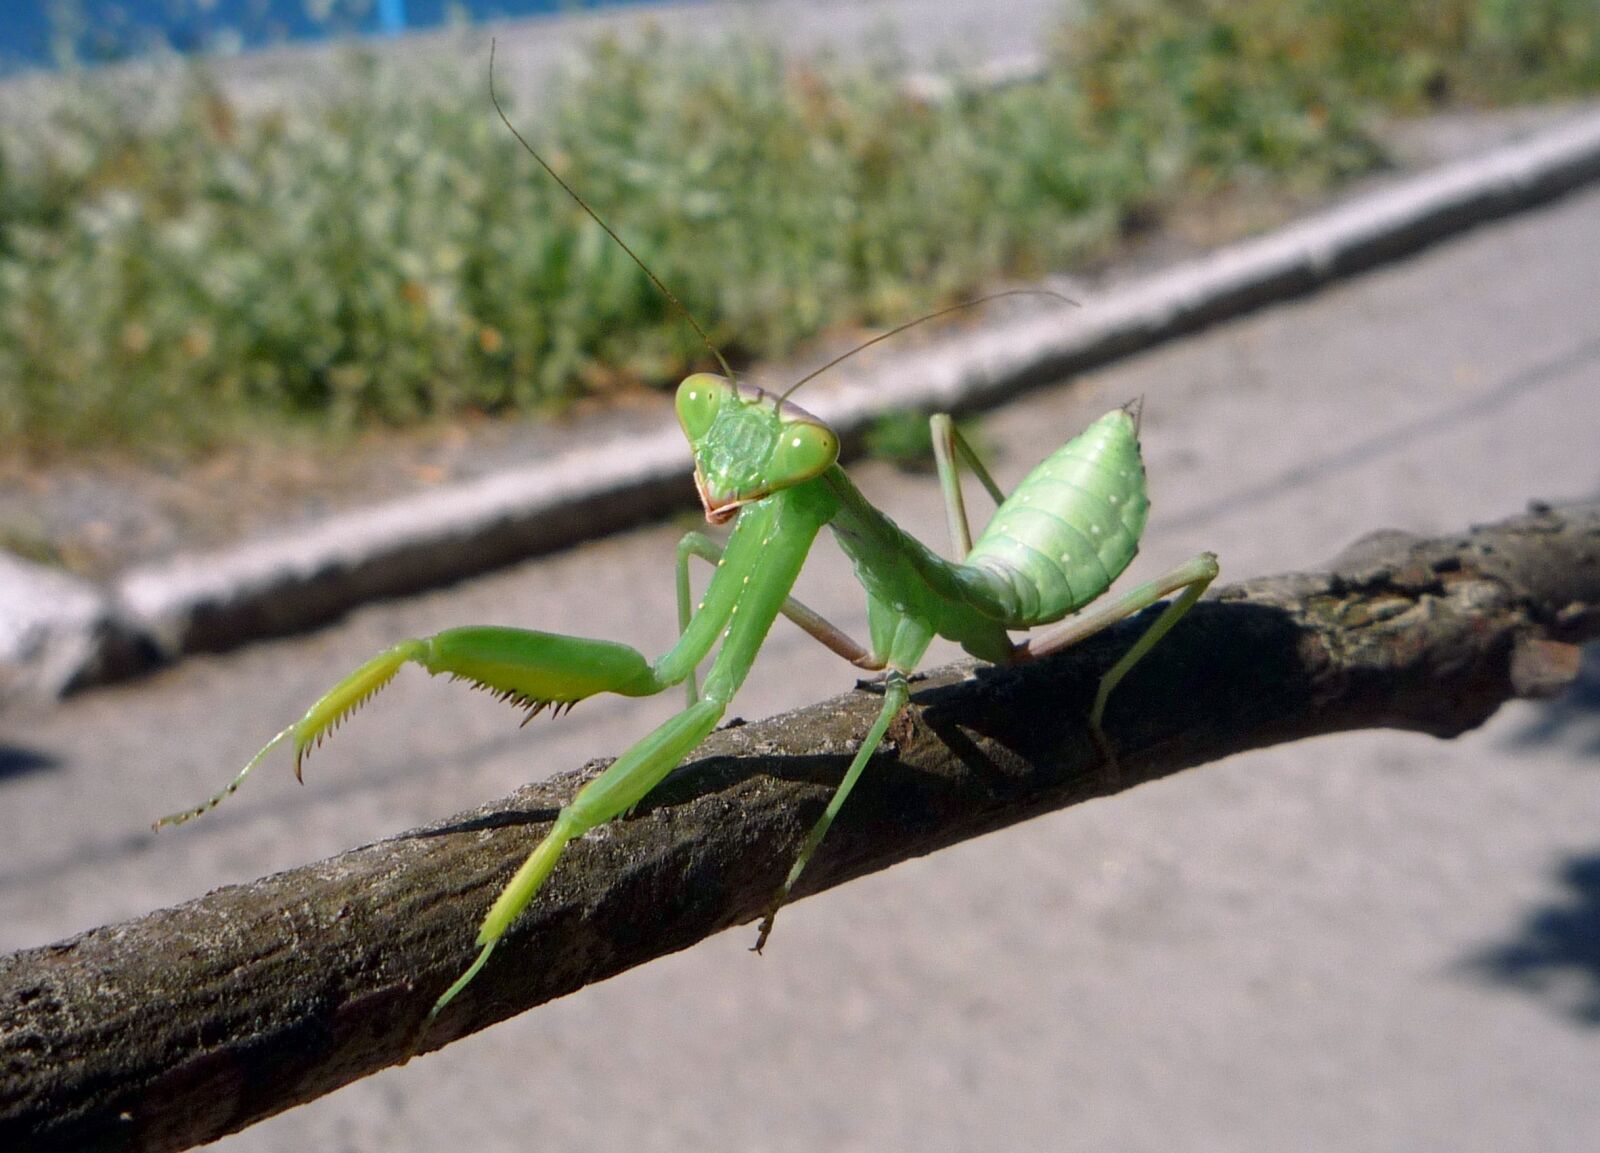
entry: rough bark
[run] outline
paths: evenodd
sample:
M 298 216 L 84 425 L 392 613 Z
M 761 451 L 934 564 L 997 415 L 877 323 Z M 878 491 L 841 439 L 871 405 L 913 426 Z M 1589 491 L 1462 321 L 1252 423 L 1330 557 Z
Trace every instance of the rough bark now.
M 984 832 L 1248 749 L 1352 728 L 1395 727 L 1451 737 L 1479 725 L 1506 699 L 1554 693 L 1577 672 L 1577 644 L 1600 634 L 1600 503 L 1530 514 L 1447 539 L 1421 540 L 1390 532 L 1366 538 L 1321 573 L 1293 574 L 1228 586 L 1198 607 L 1132 674 L 1111 701 L 1106 728 L 1122 756 L 1114 776 L 1097 756 L 1082 723 L 1098 677 L 1149 615 L 1048 661 L 1013 669 L 955 666 L 928 675 L 804 877 L 804 895 Z M 176 1150 L 214 1139 L 408 1057 L 429 1004 L 469 961 L 477 918 L 592 765 L 440 824 L 141 918 L 0 959 L 0 1148 L 11 1150 Z M 784 716 L 720 731 L 631 817 L 576 844 L 490 964 L 419 1044 L 424 1051 L 759 915 L 878 707 L 867 690 Z

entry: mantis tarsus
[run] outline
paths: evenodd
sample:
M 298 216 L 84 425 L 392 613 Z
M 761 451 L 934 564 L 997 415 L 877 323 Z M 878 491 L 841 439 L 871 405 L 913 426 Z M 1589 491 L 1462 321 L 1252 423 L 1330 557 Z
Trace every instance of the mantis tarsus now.
M 693 452 L 695 481 L 709 523 L 735 522 L 725 547 L 692 531 L 676 550 L 680 640 L 654 662 L 623 644 L 508 627 L 471 625 L 401 642 L 371 659 L 322 696 L 299 720 L 276 735 L 223 790 L 198 807 L 164 818 L 157 825 L 188 821 L 216 806 L 276 745 L 293 741 L 297 779 L 307 750 L 409 663 L 484 687 L 532 714 L 566 708 L 599 692 L 643 697 L 684 683 L 688 706 L 640 740 L 575 795 L 493 904 L 477 933 L 478 957 L 432 1006 L 430 1022 L 480 971 L 511 924 L 536 896 L 569 841 L 630 811 L 715 728 L 747 675 L 770 628 L 780 613 L 859 668 L 884 672 L 882 707 L 824 812 L 812 828 L 758 930 L 757 951 L 765 944 L 778 912 L 909 695 L 908 681 L 935 635 L 954 640 L 977 658 L 1004 665 L 1061 650 L 1177 592 L 1181 593 L 1103 677 L 1086 723 L 1109 762 L 1113 757 L 1100 725 L 1108 697 L 1119 681 L 1196 601 L 1219 571 L 1214 554 L 1202 553 L 1167 573 L 1020 644 L 1007 633 L 1056 623 L 1101 597 L 1135 556 L 1148 511 L 1135 407 L 1114 409 L 1037 466 L 1007 498 L 946 415 L 931 417 L 931 432 L 955 561 L 939 557 L 873 507 L 839 467 L 836 433 L 787 399 L 798 384 L 779 397 L 738 383 L 691 314 L 507 121 L 507 126 L 551 176 L 622 246 L 700 335 L 729 375 L 691 374 L 676 390 L 676 413 Z M 867 594 L 869 643 L 862 645 L 789 595 L 817 533 L 831 527 Z M 972 541 L 957 468 L 964 462 L 1000 506 L 976 542 Z M 702 600 L 691 605 L 689 565 L 692 556 L 716 566 Z M 703 685 L 696 685 L 695 669 L 716 650 Z

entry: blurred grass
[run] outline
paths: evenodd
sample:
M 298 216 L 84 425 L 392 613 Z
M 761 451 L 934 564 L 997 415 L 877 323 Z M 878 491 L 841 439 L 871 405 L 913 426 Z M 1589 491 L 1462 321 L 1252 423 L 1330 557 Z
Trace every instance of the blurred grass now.
M 338 85 L 269 115 L 241 115 L 201 65 L 186 73 L 174 115 L 152 119 L 142 101 L 89 75 L 65 79 L 66 96 L 48 119 L 0 136 L 0 453 L 43 457 L 93 448 L 178 457 L 293 425 L 340 433 L 461 412 L 531 411 L 624 386 L 669 383 L 708 355 L 629 261 L 518 149 L 489 111 L 480 61 L 421 74 L 352 52 Z M 1374 111 L 1543 98 L 1600 89 L 1600 8 L 1590 0 L 1431 0 L 1403 6 L 1357 0 L 1089 0 L 1086 17 L 1057 33 L 1041 80 L 928 102 L 908 96 L 892 59 L 857 68 L 785 62 L 770 44 L 684 52 L 658 37 L 599 45 L 520 118 L 541 150 L 671 286 L 733 359 L 779 357 L 830 326 L 899 322 L 1003 279 L 1035 276 L 1100 253 L 1185 200 L 1248 184 L 1311 191 L 1382 162 L 1369 128 Z
M 895 408 L 881 413 L 868 424 L 865 434 L 864 451 L 868 457 L 889 464 L 900 472 L 916 474 L 935 474 L 938 466 L 929 425 L 930 412 L 908 408 Z M 997 455 L 979 420 L 972 416 L 963 416 L 955 420 L 956 429 L 981 460 L 992 461 Z

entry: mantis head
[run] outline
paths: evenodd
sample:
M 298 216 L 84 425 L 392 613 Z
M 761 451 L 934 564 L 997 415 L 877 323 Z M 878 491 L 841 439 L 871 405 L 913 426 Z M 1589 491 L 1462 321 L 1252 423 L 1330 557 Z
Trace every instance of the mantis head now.
M 683 380 L 676 394 L 676 411 L 695 458 L 695 481 L 710 523 L 721 524 L 731 519 L 739 507 L 818 476 L 836 461 L 840 449 L 837 435 L 821 421 L 790 402 L 778 401 L 759 389 L 742 388 L 724 377 L 700 372 Z

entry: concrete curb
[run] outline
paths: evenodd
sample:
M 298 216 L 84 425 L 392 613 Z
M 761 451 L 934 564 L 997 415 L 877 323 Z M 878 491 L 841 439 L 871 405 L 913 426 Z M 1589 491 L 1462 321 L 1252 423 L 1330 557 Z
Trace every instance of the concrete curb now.
M 676 427 L 590 446 L 480 480 L 330 517 L 319 525 L 221 550 L 133 568 L 105 588 L 0 555 L 0 701 L 15 696 L 52 697 L 163 661 L 312 627 L 370 599 L 415 592 L 655 516 L 690 501 L 688 457 Z M 1118 287 L 1076 308 L 990 325 L 900 356 L 874 372 L 840 372 L 808 395 L 807 406 L 848 436 L 888 409 L 960 410 L 978 407 L 1385 262 L 1467 228 L 1547 201 L 1600 178 L 1600 112 L 1591 111 L 1521 142 L 1419 174 L 1277 231 Z

